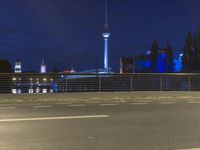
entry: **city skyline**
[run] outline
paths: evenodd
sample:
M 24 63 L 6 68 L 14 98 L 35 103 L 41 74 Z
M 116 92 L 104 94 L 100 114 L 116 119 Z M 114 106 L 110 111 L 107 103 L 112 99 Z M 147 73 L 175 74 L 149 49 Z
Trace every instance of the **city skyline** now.
M 103 30 L 104 16 L 104 1 L 97 0 L 93 1 L 89 0 L 83 2 L 79 0 L 72 1 L 72 0 L 62 1 L 64 0 L 43 2 L 38 0 L 34 1 L 29 0 L 17 2 L 13 0 L 9 0 L 0 2 L 2 8 L 1 13 L 2 22 L 0 24 L 0 46 L 1 58 L 10 60 L 13 65 L 16 59 L 22 60 L 24 70 L 34 70 L 39 71 L 39 67 L 42 59 L 46 59 L 48 66 L 48 70 L 52 70 L 55 64 L 61 68 L 69 68 L 73 67 L 82 70 L 92 69 L 96 67 L 103 68 L 103 40 L 101 35 Z M 110 66 L 115 70 L 119 70 L 119 59 L 122 54 L 132 56 L 139 53 L 143 53 L 150 48 L 152 42 L 155 38 L 161 43 L 160 48 L 165 47 L 166 41 L 170 40 L 176 55 L 178 50 L 181 50 L 184 44 L 185 35 L 190 31 L 194 32 L 200 28 L 200 22 L 197 13 L 200 2 L 194 0 L 189 2 L 187 0 L 179 1 L 178 0 L 172 1 L 162 2 L 155 0 L 150 2 L 143 0 L 136 4 L 134 1 L 126 0 L 122 2 L 118 0 L 117 1 L 109 0 L 110 18 L 110 23 L 112 35 L 110 39 Z

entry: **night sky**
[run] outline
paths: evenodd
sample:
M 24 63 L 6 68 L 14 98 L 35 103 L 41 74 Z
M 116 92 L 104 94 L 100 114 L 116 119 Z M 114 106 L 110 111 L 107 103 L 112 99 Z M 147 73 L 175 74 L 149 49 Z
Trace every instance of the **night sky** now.
M 97 67 L 103 67 L 103 39 L 102 35 L 104 20 L 104 0 L 0 0 L 0 57 L 4 59 L 9 59 L 13 64 L 17 58 L 22 60 L 22 66 L 24 71 L 29 70 L 34 70 L 39 71 L 39 67 L 41 59 L 45 59 L 47 64 L 47 70 L 51 71 L 55 63 L 60 68 L 70 68 L 73 66 L 79 70 L 92 69 Z M 109 53 L 110 65 L 114 70 L 119 71 L 119 56 L 132 56 L 149 50 L 152 42 L 156 38 L 159 42 L 161 47 L 165 47 L 167 40 L 170 40 L 172 46 L 176 54 L 182 49 L 185 37 L 189 31 L 194 32 L 200 28 L 200 0 L 109 0 L 109 24 L 111 36 L 110 39 L 110 51 Z

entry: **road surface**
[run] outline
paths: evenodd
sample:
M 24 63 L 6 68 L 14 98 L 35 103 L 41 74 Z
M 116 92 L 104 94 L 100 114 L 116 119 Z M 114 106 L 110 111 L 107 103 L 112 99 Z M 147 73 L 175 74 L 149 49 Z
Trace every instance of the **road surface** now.
M 104 101 L 96 103 L 82 102 L 73 104 L 65 103 L 48 103 L 40 103 L 17 105 L 0 105 L 0 149 L 3 150 L 200 150 L 200 105 L 199 101 L 180 102 L 174 101 L 163 101 L 161 102 L 123 102 L 109 102 L 105 103 Z

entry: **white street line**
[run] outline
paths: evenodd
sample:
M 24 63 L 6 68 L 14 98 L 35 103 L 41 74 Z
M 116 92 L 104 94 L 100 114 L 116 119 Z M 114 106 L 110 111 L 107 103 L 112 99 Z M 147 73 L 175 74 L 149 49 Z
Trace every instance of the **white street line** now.
M 89 102 L 84 102 L 87 104 L 97 104 L 101 102 L 98 101 L 93 101 Z
M 73 105 L 68 105 L 68 107 L 82 107 L 87 105 L 84 104 L 71 104 Z
M 14 122 L 29 121 L 37 121 L 52 120 L 59 120 L 74 119 L 82 119 L 97 118 L 107 118 L 110 116 L 106 115 L 89 115 L 85 116 L 70 116 L 54 117 L 49 117 L 33 118 L 27 118 L 11 119 L 0 119 L 0 122 Z
M 12 107 L 14 105 L 10 104 L 0 104 L 0 107 Z
M 0 110 L 9 109 L 16 109 L 16 107 L 0 107 Z
M 196 101 L 190 101 L 186 103 L 193 104 L 200 104 L 200 102 Z
M 119 104 L 99 104 L 102 106 L 117 106 Z
M 25 105 L 29 106 L 33 106 L 38 105 L 42 105 L 42 103 L 29 103 Z
M 146 105 L 148 103 L 130 103 L 133 105 Z
M 175 104 L 177 102 L 160 102 L 160 104 L 165 105 L 171 104 Z
M 200 148 L 191 148 L 189 149 L 176 149 L 179 150 L 200 150 Z
M 55 104 L 60 105 L 64 105 L 71 104 L 71 102 L 58 102 Z
M 33 106 L 33 108 L 49 108 L 53 106 L 50 105 L 47 105 L 43 106 Z
M 108 101 L 111 103 L 120 103 L 122 101 L 118 101 L 114 100 L 115 101 Z M 123 100 L 122 102 L 124 102 Z

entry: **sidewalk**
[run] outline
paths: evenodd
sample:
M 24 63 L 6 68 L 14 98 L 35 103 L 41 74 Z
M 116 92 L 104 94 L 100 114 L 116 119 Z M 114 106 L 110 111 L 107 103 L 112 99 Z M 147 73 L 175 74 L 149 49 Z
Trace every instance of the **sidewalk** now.
M 11 94 L 1 94 L 0 97 L 0 104 L 10 104 L 37 103 L 44 103 L 71 102 L 75 103 L 82 102 L 101 101 L 110 102 L 114 101 L 125 102 L 129 101 L 134 102 L 149 102 L 156 101 L 154 102 L 161 101 L 191 101 L 195 100 L 196 101 L 200 101 L 200 92 L 190 92 L 186 91 L 182 92 L 169 92 L 150 91 L 146 92 L 113 92 L 93 93 L 67 93 L 47 94 L 21 94 L 17 95 Z

